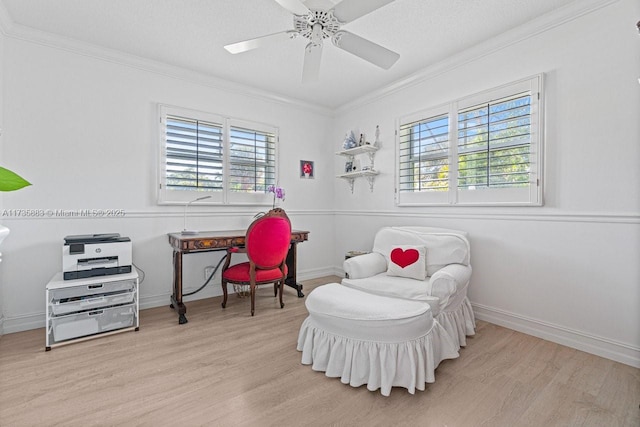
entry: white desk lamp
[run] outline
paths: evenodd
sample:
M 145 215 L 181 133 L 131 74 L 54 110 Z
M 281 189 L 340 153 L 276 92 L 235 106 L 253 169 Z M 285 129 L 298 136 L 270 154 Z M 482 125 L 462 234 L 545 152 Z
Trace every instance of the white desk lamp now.
M 187 227 L 187 208 L 194 202 L 210 198 L 213 196 L 205 196 L 203 197 L 197 198 L 193 200 L 192 200 L 185 204 L 184 213 L 184 228 L 181 233 L 181 234 L 186 235 L 193 235 L 198 233 L 198 231 L 194 230 L 188 230 Z

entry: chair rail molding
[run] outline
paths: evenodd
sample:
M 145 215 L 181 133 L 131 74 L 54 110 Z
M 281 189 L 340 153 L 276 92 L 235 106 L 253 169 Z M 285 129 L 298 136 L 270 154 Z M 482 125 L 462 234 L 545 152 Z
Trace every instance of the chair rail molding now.
M 528 221 L 573 222 L 611 223 L 632 224 L 640 224 L 640 214 L 623 212 L 619 213 L 605 212 L 555 212 L 551 211 L 545 212 L 522 212 L 502 211 L 498 210 L 491 212 L 455 212 L 451 209 L 435 212 L 404 212 L 404 207 L 402 211 L 374 211 L 340 210 L 335 211 L 335 216 L 360 216 L 383 217 L 416 218 L 429 218 L 448 219 L 471 220 L 495 220 Z
M 96 215 L 85 215 L 81 213 L 88 209 L 56 209 L 56 211 L 63 211 L 68 213 L 66 214 L 55 215 L 49 216 L 30 216 L 8 217 L 3 218 L 3 221 L 9 222 L 16 221 L 27 221 L 40 220 L 44 221 L 59 220 L 76 220 L 80 219 L 84 220 L 117 219 L 136 219 L 184 217 L 184 208 L 177 210 L 164 210 L 160 211 L 152 210 L 124 210 L 123 214 L 116 217 L 112 217 Z M 254 217 L 258 212 L 268 210 L 269 206 L 254 206 L 246 209 L 220 210 L 221 206 L 212 206 L 216 211 L 194 210 L 188 211 L 188 217 L 214 217 L 218 218 L 231 217 Z M 315 216 L 334 215 L 334 211 L 322 209 L 314 210 L 285 209 L 287 215 L 302 216 Z

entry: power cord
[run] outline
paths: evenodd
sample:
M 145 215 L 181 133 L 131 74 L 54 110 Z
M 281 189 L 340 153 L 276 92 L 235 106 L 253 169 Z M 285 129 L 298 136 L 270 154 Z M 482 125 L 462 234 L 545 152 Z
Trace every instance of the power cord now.
M 133 265 L 136 269 L 137 270 L 142 273 L 142 276 L 140 280 L 139 279 L 139 284 L 141 284 L 143 283 L 146 276 L 146 273 L 139 267 L 134 263 L 132 263 Z
M 189 296 L 201 291 L 203 289 L 204 289 L 214 276 L 222 263 L 222 262 L 227 258 L 223 256 L 215 267 L 213 271 L 202 286 L 196 290 L 188 293 L 183 293 L 183 296 Z
M 183 293 L 183 296 L 189 296 L 201 291 L 201 290 L 205 288 L 214 276 L 218 270 L 220 266 L 225 259 L 223 256 L 215 267 L 213 271 L 202 286 L 196 290 L 192 292 L 187 293 Z M 135 268 L 141 273 L 141 277 L 138 284 L 142 284 L 145 280 L 146 274 L 143 270 L 134 263 L 132 263 Z

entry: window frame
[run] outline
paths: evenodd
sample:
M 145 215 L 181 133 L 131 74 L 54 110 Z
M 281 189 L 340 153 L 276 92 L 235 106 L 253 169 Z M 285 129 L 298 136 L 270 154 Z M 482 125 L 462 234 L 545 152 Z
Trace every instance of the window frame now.
M 230 180 L 230 136 L 232 127 L 240 127 L 254 131 L 273 134 L 274 152 L 273 156 L 274 178 L 274 185 L 278 182 L 279 172 L 279 129 L 275 126 L 253 121 L 222 116 L 218 114 L 164 104 L 158 104 L 158 140 L 159 147 L 157 184 L 157 205 L 183 205 L 199 197 L 211 196 L 197 203 L 203 205 L 272 205 L 272 195 L 265 190 L 265 192 L 243 192 L 231 191 L 229 186 Z M 167 187 L 166 178 L 167 155 L 166 122 L 167 116 L 175 116 L 187 119 L 219 124 L 222 128 L 222 190 L 217 191 L 197 190 L 173 190 Z
M 544 139 L 544 118 L 543 73 L 468 96 L 457 99 L 438 106 L 419 111 L 396 119 L 395 178 L 395 204 L 399 206 L 543 206 Z M 509 97 L 530 91 L 530 132 L 529 185 L 524 187 L 489 188 L 467 189 L 458 187 L 458 163 L 460 159 L 458 151 L 458 117 L 461 112 L 472 107 Z M 449 186 L 447 191 L 401 191 L 401 181 L 402 160 L 401 155 L 401 128 L 415 122 L 426 121 L 443 115 L 448 116 L 449 132 Z

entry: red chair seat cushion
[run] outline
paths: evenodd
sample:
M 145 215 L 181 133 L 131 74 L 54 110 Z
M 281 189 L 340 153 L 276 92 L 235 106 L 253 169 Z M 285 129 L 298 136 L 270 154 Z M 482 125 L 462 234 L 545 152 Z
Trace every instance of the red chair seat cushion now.
M 245 282 L 249 283 L 250 279 L 249 274 L 249 270 L 250 266 L 249 262 L 244 262 L 230 267 L 223 272 L 223 278 L 228 281 L 233 282 Z M 282 276 L 282 274 L 279 268 L 264 270 L 260 269 L 256 269 L 256 282 L 271 282 L 279 280 Z M 284 269 L 286 277 L 288 271 L 285 263 Z

